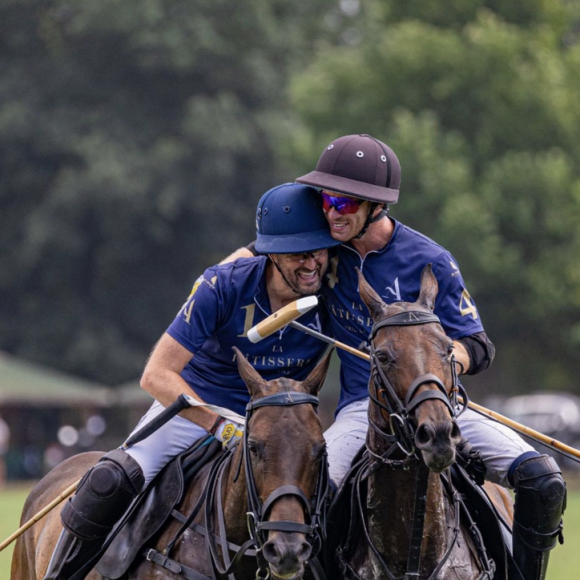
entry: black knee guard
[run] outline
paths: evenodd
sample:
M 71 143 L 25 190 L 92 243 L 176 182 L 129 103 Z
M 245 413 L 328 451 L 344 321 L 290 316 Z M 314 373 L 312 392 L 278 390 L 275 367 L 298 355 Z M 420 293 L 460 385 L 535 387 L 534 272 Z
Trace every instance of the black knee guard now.
M 63 525 L 71 533 L 82 540 L 91 541 L 99 539 L 104 539 L 126 510 L 131 502 L 143 487 L 144 477 L 141 469 L 137 462 L 128 454 L 120 450 L 115 450 L 106 454 L 82 479 L 73 498 L 65 505 L 61 513 Z
M 515 469 L 511 477 L 516 496 L 515 502 L 513 539 L 514 556 L 526 579 L 544 578 L 547 566 L 548 552 L 555 547 L 557 540 L 563 543 L 562 528 L 562 517 L 566 502 L 566 487 L 560 469 L 552 457 L 545 455 L 534 455 L 523 460 Z
M 566 487 L 560 469 L 552 457 L 545 455 L 536 455 L 522 461 L 515 470 L 512 477 L 516 495 L 514 518 L 514 530 L 521 534 L 522 539 L 530 548 L 541 551 L 550 550 L 555 547 L 557 539 L 562 537 L 562 522 L 561 517 L 565 509 L 566 495 Z

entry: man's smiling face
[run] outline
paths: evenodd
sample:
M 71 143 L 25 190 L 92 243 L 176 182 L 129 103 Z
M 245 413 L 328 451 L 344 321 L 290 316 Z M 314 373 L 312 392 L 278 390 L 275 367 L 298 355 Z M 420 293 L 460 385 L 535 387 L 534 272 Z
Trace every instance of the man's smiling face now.
M 323 249 L 312 252 L 293 254 L 280 254 L 275 257 L 278 266 L 283 276 L 292 289 L 300 295 L 309 295 L 317 293 L 321 288 L 323 276 L 324 276 L 328 267 L 328 249 Z

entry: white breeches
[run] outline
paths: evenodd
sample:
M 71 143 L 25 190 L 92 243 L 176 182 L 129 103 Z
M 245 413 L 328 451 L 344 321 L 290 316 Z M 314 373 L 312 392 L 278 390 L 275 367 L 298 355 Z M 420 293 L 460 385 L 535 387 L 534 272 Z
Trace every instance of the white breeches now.
M 196 424 L 179 416 L 175 416 L 150 436 L 134 445 L 126 451 L 142 468 L 146 487 L 169 461 L 190 447 L 194 442 L 207 435 L 207 431 Z M 159 402 L 155 401 L 148 411 L 141 419 L 131 434 L 139 430 L 165 409 Z
M 467 408 L 457 420 L 463 437 L 469 440 L 474 449 L 480 452 L 486 467 L 486 480 L 511 488 L 507 478 L 508 471 L 513 461 L 522 454 L 529 451 L 534 451 L 533 447 L 526 442 L 515 432 L 508 427 Z M 350 467 L 351 462 L 358 449 L 364 444 L 368 427 L 368 420 L 367 416 L 369 399 L 365 398 L 347 405 L 338 414 L 335 421 L 324 434 L 327 444 L 330 477 L 338 486 Z

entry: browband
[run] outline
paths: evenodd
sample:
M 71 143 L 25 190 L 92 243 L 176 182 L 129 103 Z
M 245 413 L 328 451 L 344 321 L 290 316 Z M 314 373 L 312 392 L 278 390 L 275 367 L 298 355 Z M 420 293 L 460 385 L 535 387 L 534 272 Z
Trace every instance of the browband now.
M 440 323 L 440 318 L 431 312 L 415 311 L 407 311 L 390 316 L 375 324 L 372 329 L 371 334 L 371 339 L 375 337 L 376 332 L 380 329 L 387 326 L 403 326 L 420 325 L 430 323 Z
M 308 403 L 318 407 L 319 401 L 318 397 L 306 393 L 289 392 L 285 393 L 278 393 L 266 396 L 260 399 L 248 403 L 245 410 L 248 412 L 260 407 L 269 406 L 287 406 Z

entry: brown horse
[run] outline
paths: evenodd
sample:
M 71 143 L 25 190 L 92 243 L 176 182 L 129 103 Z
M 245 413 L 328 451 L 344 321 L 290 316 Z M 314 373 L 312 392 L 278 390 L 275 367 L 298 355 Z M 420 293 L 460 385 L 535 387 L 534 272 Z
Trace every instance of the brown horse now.
M 138 557 L 122 579 L 176 579 L 175 571 L 178 567 L 187 572 L 186 578 L 202 578 L 225 573 L 232 558 L 235 576 L 241 580 L 267 577 L 294 580 L 302 579 L 307 561 L 313 558 L 318 547 L 326 483 L 326 460 L 325 443 L 316 409 L 317 395 L 327 372 L 329 357 L 324 358 L 302 384 L 286 378 L 265 382 L 236 348 L 239 370 L 251 394 L 243 442 L 212 465 L 205 466 L 195 477 L 177 508 L 179 519 L 169 519 L 153 544 L 145 546 L 157 557 Z M 59 510 L 54 510 L 19 538 L 14 551 L 11 580 L 42 580 L 61 529 Z M 96 463 L 102 454 L 94 452 L 77 455 L 58 466 L 39 482 L 26 501 L 21 520 L 26 521 L 57 496 Z M 202 495 L 216 509 L 206 517 L 198 502 Z M 183 521 L 197 505 L 197 515 L 191 523 L 183 526 Z M 226 542 L 243 548 L 235 560 Z M 95 569 L 86 577 L 93 580 L 104 578 Z M 241 555 L 248 547 L 260 557 Z M 208 490 L 208 478 L 216 484 Z M 174 546 L 170 552 L 164 551 L 170 543 Z
M 446 335 L 433 311 L 438 290 L 437 282 L 429 264 L 422 273 L 420 294 L 417 302 L 386 305 L 359 272 L 360 294 L 371 314 L 374 324 L 371 337 L 371 379 L 369 385 L 369 428 L 366 454 L 361 461 L 361 469 L 350 473 L 350 510 L 346 513 L 353 531 L 331 542 L 329 573 L 336 564 L 335 577 L 354 579 L 387 579 L 488 580 L 494 577 L 494 563 L 487 557 L 478 534 L 470 532 L 468 518 L 452 485 L 448 470 L 456 458 L 456 447 L 462 436 L 455 420 L 458 384 L 454 367 L 452 342 Z M 337 517 L 344 518 L 344 512 L 335 504 L 330 512 L 329 535 L 336 529 Z M 493 491 L 503 503 L 504 508 L 512 504 L 507 492 L 496 487 Z

